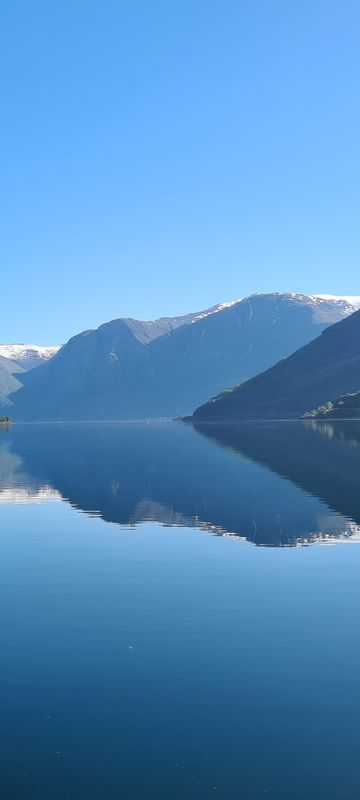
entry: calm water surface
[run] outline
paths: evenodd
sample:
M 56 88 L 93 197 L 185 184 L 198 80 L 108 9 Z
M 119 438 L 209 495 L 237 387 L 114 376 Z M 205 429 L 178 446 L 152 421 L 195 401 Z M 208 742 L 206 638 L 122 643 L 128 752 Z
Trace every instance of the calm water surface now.
M 355 800 L 360 796 L 359 753 L 360 675 L 360 427 L 355 424 L 300 425 L 194 428 L 183 424 L 145 425 L 17 425 L 0 436 L 0 795 L 11 800 L 83 800 L 202 800 L 209 797 L 224 800 Z

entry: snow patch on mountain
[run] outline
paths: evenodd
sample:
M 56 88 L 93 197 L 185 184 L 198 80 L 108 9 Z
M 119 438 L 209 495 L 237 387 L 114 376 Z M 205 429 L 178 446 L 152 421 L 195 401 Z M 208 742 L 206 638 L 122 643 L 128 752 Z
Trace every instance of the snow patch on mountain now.
M 256 298 L 263 298 L 272 297 L 280 300 L 289 299 L 312 308 L 315 319 L 319 322 L 327 322 L 331 324 L 338 321 L 342 318 L 350 315 L 360 308 L 360 296 L 310 295 L 300 293 L 280 292 L 260 293 L 254 293 L 244 299 L 221 304 L 210 309 L 202 316 L 206 316 L 243 302 L 248 302 L 251 309 L 251 319 L 252 313 L 251 301 Z
M 313 298 L 316 299 L 328 300 L 337 302 L 339 301 L 343 301 L 351 305 L 357 309 L 360 309 L 360 296 L 346 295 L 342 296 L 327 294 L 319 294 L 317 295 L 312 295 Z
M 281 298 L 290 298 L 296 301 L 305 303 L 313 307 L 314 313 L 321 323 L 324 313 L 329 324 L 336 322 L 339 318 L 347 316 L 360 308 L 360 296 L 323 294 L 309 295 L 298 293 L 283 292 L 263 293 L 258 292 L 246 297 L 217 304 L 207 309 L 177 317 L 163 317 L 153 321 L 146 322 L 127 318 L 123 320 L 143 344 L 147 344 L 154 339 L 185 325 L 194 324 L 205 318 L 222 312 L 245 301 L 250 302 L 252 298 L 271 296 Z M 56 355 L 63 345 L 43 346 L 21 343 L 15 344 L 0 344 L 0 355 L 18 364 L 26 370 L 32 369 L 48 361 Z M 334 320 L 328 313 L 333 306 Z
M 27 370 L 34 368 L 54 357 L 62 345 L 48 346 L 49 347 L 20 343 L 17 344 L 0 344 L 0 355 L 13 361 L 20 365 Z
M 241 301 L 240 299 L 226 302 L 218 304 L 204 311 L 193 314 L 192 324 L 211 315 L 215 314 L 235 305 Z

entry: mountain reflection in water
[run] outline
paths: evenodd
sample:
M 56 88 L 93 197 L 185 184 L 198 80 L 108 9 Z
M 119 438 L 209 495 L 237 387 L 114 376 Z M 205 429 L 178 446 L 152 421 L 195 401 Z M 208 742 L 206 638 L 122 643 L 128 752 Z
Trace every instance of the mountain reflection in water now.
M 360 539 L 360 423 L 317 423 L 311 422 L 255 425 L 187 425 L 180 423 L 158 424 L 100 424 L 16 425 L 0 436 L 0 502 L 34 502 L 63 499 L 84 512 L 101 516 L 104 520 L 124 526 L 135 526 L 144 521 L 153 520 L 165 525 L 196 527 L 221 535 L 232 534 L 260 545 L 282 546 L 341 538 Z

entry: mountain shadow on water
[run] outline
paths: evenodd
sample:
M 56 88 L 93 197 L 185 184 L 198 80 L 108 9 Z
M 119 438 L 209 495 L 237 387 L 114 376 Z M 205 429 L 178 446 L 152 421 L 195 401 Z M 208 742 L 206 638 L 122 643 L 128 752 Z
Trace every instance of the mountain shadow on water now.
M 359 429 L 347 440 L 336 435 L 330 436 L 301 423 L 279 426 L 243 427 L 201 426 L 200 432 L 180 423 L 160 426 L 98 424 L 79 425 L 18 425 L 0 437 L 0 501 L 10 493 L 25 492 L 29 500 L 45 488 L 54 490 L 73 506 L 85 512 L 121 526 L 134 527 L 145 521 L 155 521 L 167 526 L 177 525 L 202 529 L 221 535 L 232 534 L 260 545 L 285 546 L 314 541 L 321 538 L 353 535 L 360 518 L 359 482 L 360 468 L 360 447 L 354 446 L 354 435 L 360 440 Z
M 202 424 L 195 426 L 198 431 L 218 444 L 240 454 L 288 479 L 304 491 L 316 496 L 338 513 L 353 520 L 356 524 L 360 524 L 360 422 L 346 421 L 330 423 L 309 421 L 308 422 L 254 425 Z

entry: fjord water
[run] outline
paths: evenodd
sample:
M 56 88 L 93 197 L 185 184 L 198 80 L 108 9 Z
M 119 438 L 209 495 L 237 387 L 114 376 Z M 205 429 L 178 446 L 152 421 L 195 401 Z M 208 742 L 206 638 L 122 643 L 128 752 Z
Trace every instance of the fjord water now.
M 0 669 L 1 744 L 0 794 L 10 800 L 128 798 L 184 799 L 227 798 L 286 800 L 349 800 L 359 796 L 358 723 L 360 708 L 360 547 L 360 428 L 354 423 L 190 427 L 182 424 L 17 425 L 0 434 L 0 594 L 1 636 Z

